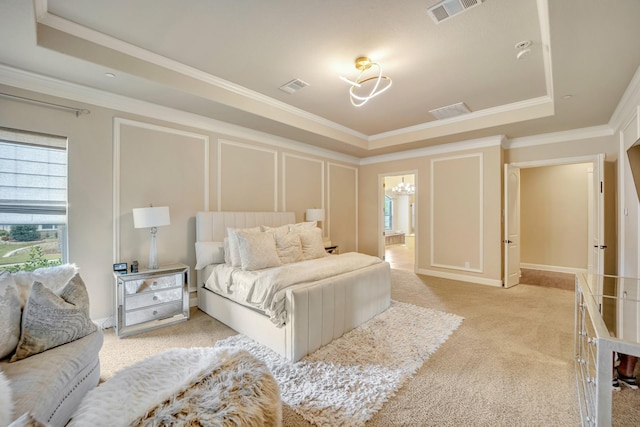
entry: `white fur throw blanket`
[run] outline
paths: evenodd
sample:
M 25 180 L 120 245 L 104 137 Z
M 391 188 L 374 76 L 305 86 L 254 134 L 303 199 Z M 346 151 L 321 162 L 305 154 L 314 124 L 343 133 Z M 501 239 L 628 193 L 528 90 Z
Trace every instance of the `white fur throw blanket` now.
M 198 425 L 217 426 L 281 426 L 281 404 L 278 386 L 267 366 L 244 350 L 228 347 L 216 348 L 173 349 L 162 352 L 121 370 L 114 376 L 86 395 L 68 426 L 165 426 L 194 426 Z

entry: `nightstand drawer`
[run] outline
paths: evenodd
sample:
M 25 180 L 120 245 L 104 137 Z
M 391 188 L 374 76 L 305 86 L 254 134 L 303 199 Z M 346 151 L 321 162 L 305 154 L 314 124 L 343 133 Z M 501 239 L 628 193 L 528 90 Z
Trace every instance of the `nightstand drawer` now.
M 145 292 L 135 295 L 128 296 L 125 300 L 125 310 L 128 311 L 142 307 L 146 307 L 158 304 L 176 301 L 181 301 L 183 296 L 183 291 L 182 287 L 175 287 L 177 288 L 166 290 Z
M 159 276 L 137 280 L 129 280 L 125 282 L 125 291 L 127 295 L 150 291 L 177 286 L 181 286 L 183 278 L 181 274 L 174 274 L 176 275 Z
M 167 318 L 175 315 L 182 314 L 182 301 L 176 301 L 176 302 L 155 306 L 143 309 L 125 312 L 125 325 L 128 326 L 134 325 L 140 323 Z

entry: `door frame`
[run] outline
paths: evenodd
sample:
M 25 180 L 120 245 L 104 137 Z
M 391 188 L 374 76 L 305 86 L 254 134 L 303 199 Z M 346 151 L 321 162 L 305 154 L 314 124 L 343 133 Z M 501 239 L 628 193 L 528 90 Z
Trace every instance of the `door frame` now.
M 572 157 L 547 159 L 543 160 L 537 160 L 522 162 L 516 162 L 508 163 L 509 165 L 520 169 L 537 167 L 554 166 L 558 166 L 583 163 L 592 163 L 595 169 L 606 158 L 605 154 L 600 153 L 600 154 Z M 599 204 L 594 200 L 593 200 L 590 207 L 590 211 L 588 214 L 592 215 L 592 218 L 599 218 L 598 209 Z M 503 272 L 505 271 L 504 264 L 503 266 Z M 505 260 L 503 255 L 503 265 Z M 503 276 L 503 285 L 505 279 Z M 506 205 L 503 209 L 507 209 Z M 590 229 L 588 233 L 592 233 Z M 503 195 L 503 202 L 504 200 L 504 193 Z M 506 211 L 504 215 L 508 214 Z
M 384 260 L 385 252 L 384 225 L 384 197 L 385 195 L 383 186 L 385 178 L 406 175 L 414 175 L 414 184 L 416 188 L 416 191 L 414 195 L 414 219 L 415 223 L 414 232 L 414 257 L 413 264 L 415 273 L 417 270 L 419 231 L 419 210 L 418 206 L 419 192 L 418 179 L 419 175 L 417 169 L 394 172 L 390 172 L 378 174 L 378 200 L 377 204 L 378 214 L 378 257 Z

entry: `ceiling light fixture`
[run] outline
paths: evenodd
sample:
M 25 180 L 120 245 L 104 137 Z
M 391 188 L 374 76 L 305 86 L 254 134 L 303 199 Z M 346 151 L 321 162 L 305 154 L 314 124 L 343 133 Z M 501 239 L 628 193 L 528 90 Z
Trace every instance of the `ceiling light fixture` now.
M 393 187 L 391 191 L 396 195 L 411 195 L 415 193 L 415 185 L 411 184 L 406 184 L 404 180 L 404 177 L 402 177 L 402 182 L 396 186 Z
M 532 42 L 528 40 L 527 40 L 516 43 L 515 48 L 518 52 L 517 51 L 516 58 L 519 60 L 524 58 L 529 55 L 531 51 L 530 47 Z
M 351 80 L 341 75 L 340 79 L 352 85 L 349 90 L 351 104 L 358 107 L 363 105 L 372 98 L 384 92 L 391 87 L 392 81 L 389 77 L 382 75 L 382 69 L 381 65 L 367 57 L 360 57 L 355 60 L 355 68 L 361 71 L 355 80 Z M 363 88 L 367 83 L 371 83 L 367 86 L 373 85 L 370 91 L 364 91 L 366 94 L 356 93 L 356 89 Z M 372 66 L 377 68 L 377 74 L 367 77 L 363 76 Z M 382 88 L 380 86 L 382 82 Z

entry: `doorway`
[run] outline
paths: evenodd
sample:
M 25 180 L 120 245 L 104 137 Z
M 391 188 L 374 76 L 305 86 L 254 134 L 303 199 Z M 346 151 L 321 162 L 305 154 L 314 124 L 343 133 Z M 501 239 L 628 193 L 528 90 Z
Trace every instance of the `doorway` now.
M 382 185 L 381 204 L 381 240 L 379 245 L 382 259 L 390 263 L 392 268 L 415 272 L 417 223 L 416 218 L 416 171 L 406 172 L 381 176 Z
M 612 189 L 606 190 L 607 184 L 614 184 L 604 179 L 605 164 L 603 155 L 574 158 L 511 164 L 505 170 L 505 177 L 513 171 L 522 172 L 522 184 L 518 181 L 518 202 L 507 202 L 508 183 L 505 179 L 505 218 L 504 283 L 506 287 L 519 282 L 530 284 L 540 284 L 567 281 L 569 288 L 573 288 L 573 274 L 580 271 L 602 271 L 605 257 L 615 256 L 615 247 L 605 251 L 605 216 L 603 210 L 605 195 L 611 197 L 614 193 Z M 507 230 L 508 222 L 517 222 L 518 239 L 511 238 L 511 230 Z M 514 243 L 517 247 L 517 266 L 509 259 L 514 256 Z M 615 239 L 615 232 L 606 231 L 607 240 Z M 514 268 L 518 280 L 513 281 Z M 522 197 L 522 210 L 520 211 L 520 197 Z M 515 214 L 513 206 L 518 206 Z

